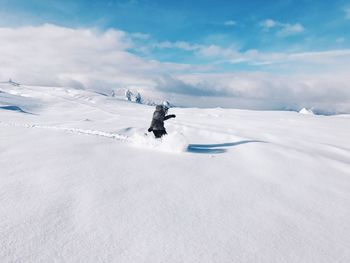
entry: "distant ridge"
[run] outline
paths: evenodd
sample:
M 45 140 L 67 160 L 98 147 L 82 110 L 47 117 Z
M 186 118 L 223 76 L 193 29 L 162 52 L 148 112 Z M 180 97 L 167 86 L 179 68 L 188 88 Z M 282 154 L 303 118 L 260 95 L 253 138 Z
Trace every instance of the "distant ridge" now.
M 10 84 L 14 86 L 19 86 L 21 85 L 17 82 L 12 81 L 11 77 L 8 81 L 4 81 L 0 82 L 2 84 Z

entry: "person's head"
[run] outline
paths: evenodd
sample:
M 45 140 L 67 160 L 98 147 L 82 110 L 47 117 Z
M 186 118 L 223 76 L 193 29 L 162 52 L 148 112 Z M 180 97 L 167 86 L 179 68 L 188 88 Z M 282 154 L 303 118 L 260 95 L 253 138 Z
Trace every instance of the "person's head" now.
M 166 113 L 167 113 L 170 107 L 170 103 L 167 101 L 162 101 L 164 102 L 160 105 L 157 105 L 156 108 L 157 111 L 160 111 L 161 110 L 165 112 Z
M 167 101 L 163 101 L 162 105 L 164 110 L 165 110 L 166 113 L 170 107 L 170 103 Z
M 165 100 L 165 101 L 162 102 L 162 104 L 165 108 L 169 109 L 170 107 L 170 103 L 169 102 Z
M 164 111 L 165 113 L 166 114 L 168 110 L 168 107 L 164 105 L 157 105 L 156 107 L 156 111 Z

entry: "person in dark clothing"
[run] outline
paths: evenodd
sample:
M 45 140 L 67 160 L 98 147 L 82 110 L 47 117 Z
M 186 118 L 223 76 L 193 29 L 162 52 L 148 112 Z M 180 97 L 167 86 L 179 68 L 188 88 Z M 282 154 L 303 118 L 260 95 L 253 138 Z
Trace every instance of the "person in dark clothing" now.
M 149 129 L 148 128 L 148 132 L 153 132 L 155 137 L 157 138 L 161 138 L 163 135 L 167 134 L 166 130 L 164 126 L 164 121 L 171 118 L 175 118 L 177 116 L 173 114 L 169 115 L 166 115 L 168 110 L 168 107 L 165 105 L 157 105 L 156 108 L 155 113 L 154 111 L 152 122 Z

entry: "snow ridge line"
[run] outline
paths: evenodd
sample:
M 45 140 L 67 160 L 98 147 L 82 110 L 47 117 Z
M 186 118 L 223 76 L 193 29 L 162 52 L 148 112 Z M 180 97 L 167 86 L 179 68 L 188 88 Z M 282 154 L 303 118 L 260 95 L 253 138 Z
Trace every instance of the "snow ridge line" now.
M 128 140 L 128 136 L 123 135 L 115 133 L 111 133 L 103 131 L 93 130 L 86 130 L 78 128 L 70 128 L 54 126 L 50 126 L 33 124 L 27 124 L 11 123 L 7 123 L 0 121 L 1 126 L 11 126 L 15 127 L 34 128 L 43 129 L 60 130 L 65 131 L 70 133 L 88 135 L 98 136 L 110 138 L 115 139 L 122 141 L 126 141 Z
M 30 88 L 26 86 L 24 86 L 28 89 L 32 91 L 38 92 L 55 98 L 58 98 L 65 101 L 72 103 L 79 104 L 84 106 L 89 107 L 95 110 L 99 110 L 112 115 L 116 115 L 116 113 L 110 111 L 96 106 L 96 104 L 91 105 L 91 102 L 83 101 L 82 102 L 81 97 L 78 98 L 74 95 L 70 97 L 66 97 L 58 94 L 54 94 L 46 91 L 45 90 L 41 90 Z M 69 90 L 59 89 L 59 92 L 63 90 L 64 92 L 68 93 L 68 96 L 70 96 L 69 94 Z M 57 92 L 57 89 L 55 89 L 53 90 Z M 24 87 L 23 84 L 22 87 Z

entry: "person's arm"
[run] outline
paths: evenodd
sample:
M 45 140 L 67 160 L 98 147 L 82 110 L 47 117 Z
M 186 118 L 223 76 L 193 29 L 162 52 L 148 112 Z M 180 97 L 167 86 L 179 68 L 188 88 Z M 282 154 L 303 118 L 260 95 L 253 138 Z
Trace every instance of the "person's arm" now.
M 169 118 L 174 118 L 177 116 L 174 114 L 170 114 L 172 115 L 168 115 L 164 117 L 164 120 L 171 119 Z
M 148 132 L 152 132 L 153 130 L 154 123 L 154 119 L 153 118 L 150 126 L 148 129 Z

